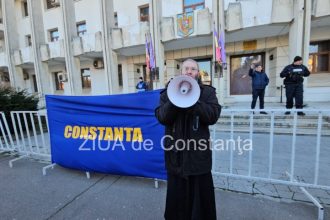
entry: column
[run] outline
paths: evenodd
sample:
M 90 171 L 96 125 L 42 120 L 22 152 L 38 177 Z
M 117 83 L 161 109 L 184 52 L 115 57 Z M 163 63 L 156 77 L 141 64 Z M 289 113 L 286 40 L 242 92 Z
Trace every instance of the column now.
M 42 12 L 42 4 L 41 0 L 27 0 L 31 27 L 31 35 L 32 47 L 34 55 L 34 66 L 37 83 L 38 90 L 40 103 L 38 104 L 41 106 L 45 106 L 44 97 L 45 94 L 52 94 L 51 87 L 51 83 L 49 75 L 50 75 L 47 63 L 41 61 L 40 45 L 46 43 L 44 31 L 43 17 Z
M 292 62 L 295 56 L 302 56 L 303 49 L 303 45 L 304 25 L 304 0 L 294 0 L 293 11 L 294 9 L 294 18 L 290 26 L 289 37 L 289 62 Z
M 215 47 L 214 38 L 212 35 L 213 43 L 213 66 L 213 72 L 212 79 L 213 85 L 217 90 L 217 94 L 218 100 L 220 105 L 224 105 L 225 92 L 225 86 L 224 77 L 227 77 L 229 73 L 228 72 L 228 67 L 225 71 L 223 68 L 223 77 L 221 78 L 219 77 L 220 73 L 220 70 L 217 70 L 219 79 L 214 77 L 215 73 Z M 223 3 L 224 4 L 222 0 L 213 0 L 212 4 L 213 4 L 212 10 L 213 14 L 213 17 L 214 25 L 218 31 L 219 36 L 221 32 L 225 32 L 225 28 L 224 7 Z M 227 61 L 227 65 L 230 65 Z
M 2 9 L 4 29 L 4 37 L 6 50 L 6 54 L 8 66 L 8 70 L 10 79 L 10 85 L 16 89 L 16 90 L 20 89 L 24 89 L 23 69 L 20 67 L 16 67 L 14 61 L 12 54 L 13 54 L 14 50 L 20 49 L 19 48 L 18 33 L 16 24 L 16 20 L 15 15 L 16 17 L 15 8 L 15 1 L 13 0 L 2 0 Z
M 149 9 L 150 17 L 150 30 L 153 40 L 155 50 L 156 65 L 159 69 L 159 82 L 154 82 L 154 89 L 164 88 L 165 84 L 164 70 L 164 59 L 165 55 L 164 52 L 164 47 L 161 41 L 161 28 L 160 23 L 161 25 L 162 11 L 162 1 L 152 0 L 150 0 L 150 5 Z
M 117 67 L 118 65 L 117 59 L 117 55 L 112 49 L 112 38 L 111 31 L 114 26 L 114 19 L 113 0 L 101 0 L 101 5 L 102 31 L 103 51 L 104 67 L 107 90 L 110 94 L 119 93 L 118 71 Z
M 64 36 L 65 59 L 66 65 L 66 71 L 68 75 L 68 82 L 70 89 L 71 95 L 82 95 L 82 82 L 81 77 L 80 62 L 79 58 L 74 57 L 73 53 L 72 40 L 77 34 L 77 30 L 75 18 L 75 14 L 74 1 L 70 0 L 60 0 L 62 14 L 62 18 L 64 30 L 63 36 Z

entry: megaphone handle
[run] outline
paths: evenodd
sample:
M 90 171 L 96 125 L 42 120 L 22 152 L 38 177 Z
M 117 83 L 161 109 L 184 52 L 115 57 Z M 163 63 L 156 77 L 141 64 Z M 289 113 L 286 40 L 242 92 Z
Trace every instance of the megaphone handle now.
M 199 127 L 199 116 L 195 116 L 197 117 L 194 117 L 193 124 L 193 131 L 197 131 Z

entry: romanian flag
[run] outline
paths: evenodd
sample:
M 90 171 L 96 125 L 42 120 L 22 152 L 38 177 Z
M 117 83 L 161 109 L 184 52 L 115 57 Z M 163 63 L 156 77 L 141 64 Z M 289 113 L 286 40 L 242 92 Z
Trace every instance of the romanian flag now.
M 145 42 L 146 56 L 146 65 L 147 69 L 150 69 L 150 60 L 149 47 L 148 36 L 146 33 L 145 38 Z
M 226 63 L 226 55 L 225 44 L 224 33 L 225 32 L 221 31 L 219 42 L 220 41 L 221 58 L 221 61 L 222 63 Z
M 149 55 L 150 65 L 150 69 L 153 70 L 156 68 L 155 57 L 154 48 L 153 46 L 151 34 L 149 32 Z
M 149 33 L 145 35 L 145 40 L 146 58 L 146 65 L 148 69 L 153 70 L 156 68 L 155 57 L 153 45 L 152 40 L 151 34 Z
M 215 57 L 216 63 L 217 61 L 220 65 L 222 61 L 220 60 L 222 60 L 221 57 L 222 59 L 221 54 L 221 48 L 219 38 L 218 33 L 215 28 L 214 26 L 214 32 L 213 30 L 214 35 L 215 47 Z

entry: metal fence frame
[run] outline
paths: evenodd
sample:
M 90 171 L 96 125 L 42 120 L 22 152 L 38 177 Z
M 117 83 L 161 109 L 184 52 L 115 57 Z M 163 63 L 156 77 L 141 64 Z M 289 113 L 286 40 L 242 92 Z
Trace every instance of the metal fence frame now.
M 13 139 L 11 135 L 9 127 L 4 113 L 2 112 L 0 112 L 0 147 L 0 151 L 9 152 L 15 151 L 16 149 Z
M 212 175 L 217 176 L 228 177 L 277 184 L 300 187 L 303 192 L 319 209 L 319 219 L 323 219 L 323 208 L 316 199 L 307 192 L 304 187 L 326 190 L 330 190 L 330 185 L 320 185 L 318 181 L 319 177 L 319 170 L 322 126 L 323 120 L 323 116 L 330 116 L 330 110 L 311 110 L 303 109 L 307 113 L 317 113 L 318 117 L 317 121 L 316 146 L 316 155 L 315 162 L 314 179 L 312 183 L 300 182 L 294 179 L 295 170 L 297 125 L 297 112 L 302 110 L 293 109 L 289 111 L 293 114 L 292 137 L 290 167 L 290 171 L 287 172 L 288 180 L 278 179 L 272 178 L 273 164 L 274 129 L 275 121 L 275 113 L 283 113 L 288 110 L 282 109 L 262 109 L 270 114 L 269 143 L 269 152 L 268 177 L 263 177 L 253 176 L 251 171 L 252 167 L 253 150 L 249 151 L 248 170 L 247 175 L 233 173 L 233 149 L 231 146 L 230 157 L 230 165 L 229 172 L 219 172 L 214 170 L 215 164 L 215 151 L 212 152 L 213 156 L 213 164 Z M 37 157 L 50 158 L 50 146 L 46 144 L 46 138 L 50 139 L 49 134 L 45 135 L 40 118 L 45 117 L 48 132 L 49 130 L 47 114 L 42 113 L 39 111 L 14 111 L 10 113 L 14 131 L 14 138 L 11 136 L 5 114 L 1 111 L 1 116 L 0 131 L 3 136 L 0 140 L 0 150 L 5 151 L 17 151 L 21 157 L 11 160 L 9 163 L 12 168 L 12 162 L 25 157 Z M 234 116 L 244 113 L 248 113 L 249 119 L 249 139 L 253 139 L 253 124 L 255 116 L 254 112 L 258 113 L 261 110 L 241 109 L 226 109 L 222 111 L 222 115 L 230 115 L 230 137 L 233 139 L 235 131 L 234 122 Z M 215 141 L 216 124 L 212 128 L 212 137 Z M 52 168 L 56 165 L 54 163 L 43 168 L 44 175 L 47 168 Z M 31 132 L 28 128 L 25 133 L 23 127 L 28 127 L 29 121 L 32 128 Z M 37 119 L 37 127 L 35 121 L 35 116 Z M 40 138 L 38 139 L 38 132 L 40 132 Z M 89 179 L 89 174 L 87 171 L 86 175 Z M 2 142 L 3 138 L 4 144 Z
M 309 199 L 318 207 L 319 213 L 318 219 L 323 219 L 323 208 L 317 200 L 307 192 L 304 187 L 325 190 L 330 190 L 330 185 L 319 185 L 319 174 L 321 139 L 323 116 L 330 116 L 330 109 L 322 110 L 310 110 L 304 109 L 303 111 L 307 113 L 316 113 L 318 117 L 317 121 L 316 146 L 316 155 L 315 162 L 314 179 L 312 183 L 298 181 L 294 178 L 296 157 L 296 152 L 297 121 L 298 117 L 297 113 L 303 110 L 295 109 L 289 110 L 293 116 L 292 135 L 290 169 L 287 173 L 288 179 L 286 180 L 272 178 L 273 164 L 274 129 L 275 119 L 275 113 L 283 113 L 289 111 L 285 109 L 264 109 L 260 110 L 242 109 L 224 109 L 221 115 L 230 115 L 230 138 L 233 139 L 235 127 L 234 126 L 234 116 L 242 115 L 242 113 L 248 113 L 249 119 L 249 138 L 253 141 L 253 122 L 256 115 L 254 114 L 261 111 L 265 111 L 270 114 L 267 116 L 270 117 L 269 142 L 269 153 L 268 157 L 269 161 L 268 166 L 268 176 L 266 177 L 253 176 L 251 173 L 252 167 L 253 150 L 249 151 L 248 159 L 248 172 L 246 175 L 233 173 L 233 149 L 231 145 L 230 151 L 229 172 L 220 172 L 215 170 L 215 151 L 212 152 L 213 159 L 212 174 L 215 176 L 236 178 L 239 179 L 244 179 L 248 181 L 259 181 L 274 184 L 279 184 L 299 187 L 306 196 Z M 212 137 L 215 141 L 215 136 L 217 124 L 212 127 Z
M 44 118 L 46 123 L 47 132 L 49 128 L 48 125 L 48 121 L 47 114 L 44 114 L 39 111 L 11 111 L 11 117 L 14 133 L 16 144 L 16 148 L 19 154 L 23 157 L 30 157 L 45 158 L 50 159 L 50 145 L 46 141 L 46 137 L 49 141 L 49 133 L 45 134 L 42 124 L 42 118 Z M 33 130 L 27 129 L 22 129 L 25 128 L 29 128 L 29 124 Z M 34 120 L 36 116 L 36 121 Z M 38 135 L 40 136 L 38 139 Z M 23 120 L 20 119 L 23 118 Z

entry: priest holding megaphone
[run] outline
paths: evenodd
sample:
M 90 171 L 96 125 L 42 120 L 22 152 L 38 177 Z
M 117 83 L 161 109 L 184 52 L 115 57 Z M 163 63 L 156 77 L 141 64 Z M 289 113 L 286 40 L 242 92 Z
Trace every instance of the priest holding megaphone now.
M 165 135 L 163 139 L 163 145 L 165 152 L 165 164 L 167 171 L 167 193 L 165 213 L 164 215 L 165 219 L 216 219 L 216 211 L 214 189 L 213 181 L 211 172 L 212 166 L 212 155 L 210 143 L 210 135 L 209 126 L 216 123 L 220 115 L 221 109 L 216 94 L 215 88 L 207 85 L 203 85 L 199 76 L 199 67 L 197 62 L 191 58 L 183 61 L 181 75 L 176 77 L 169 82 L 167 88 L 161 92 L 160 101 L 160 105 L 156 108 L 155 113 L 157 118 L 161 124 L 165 125 Z

